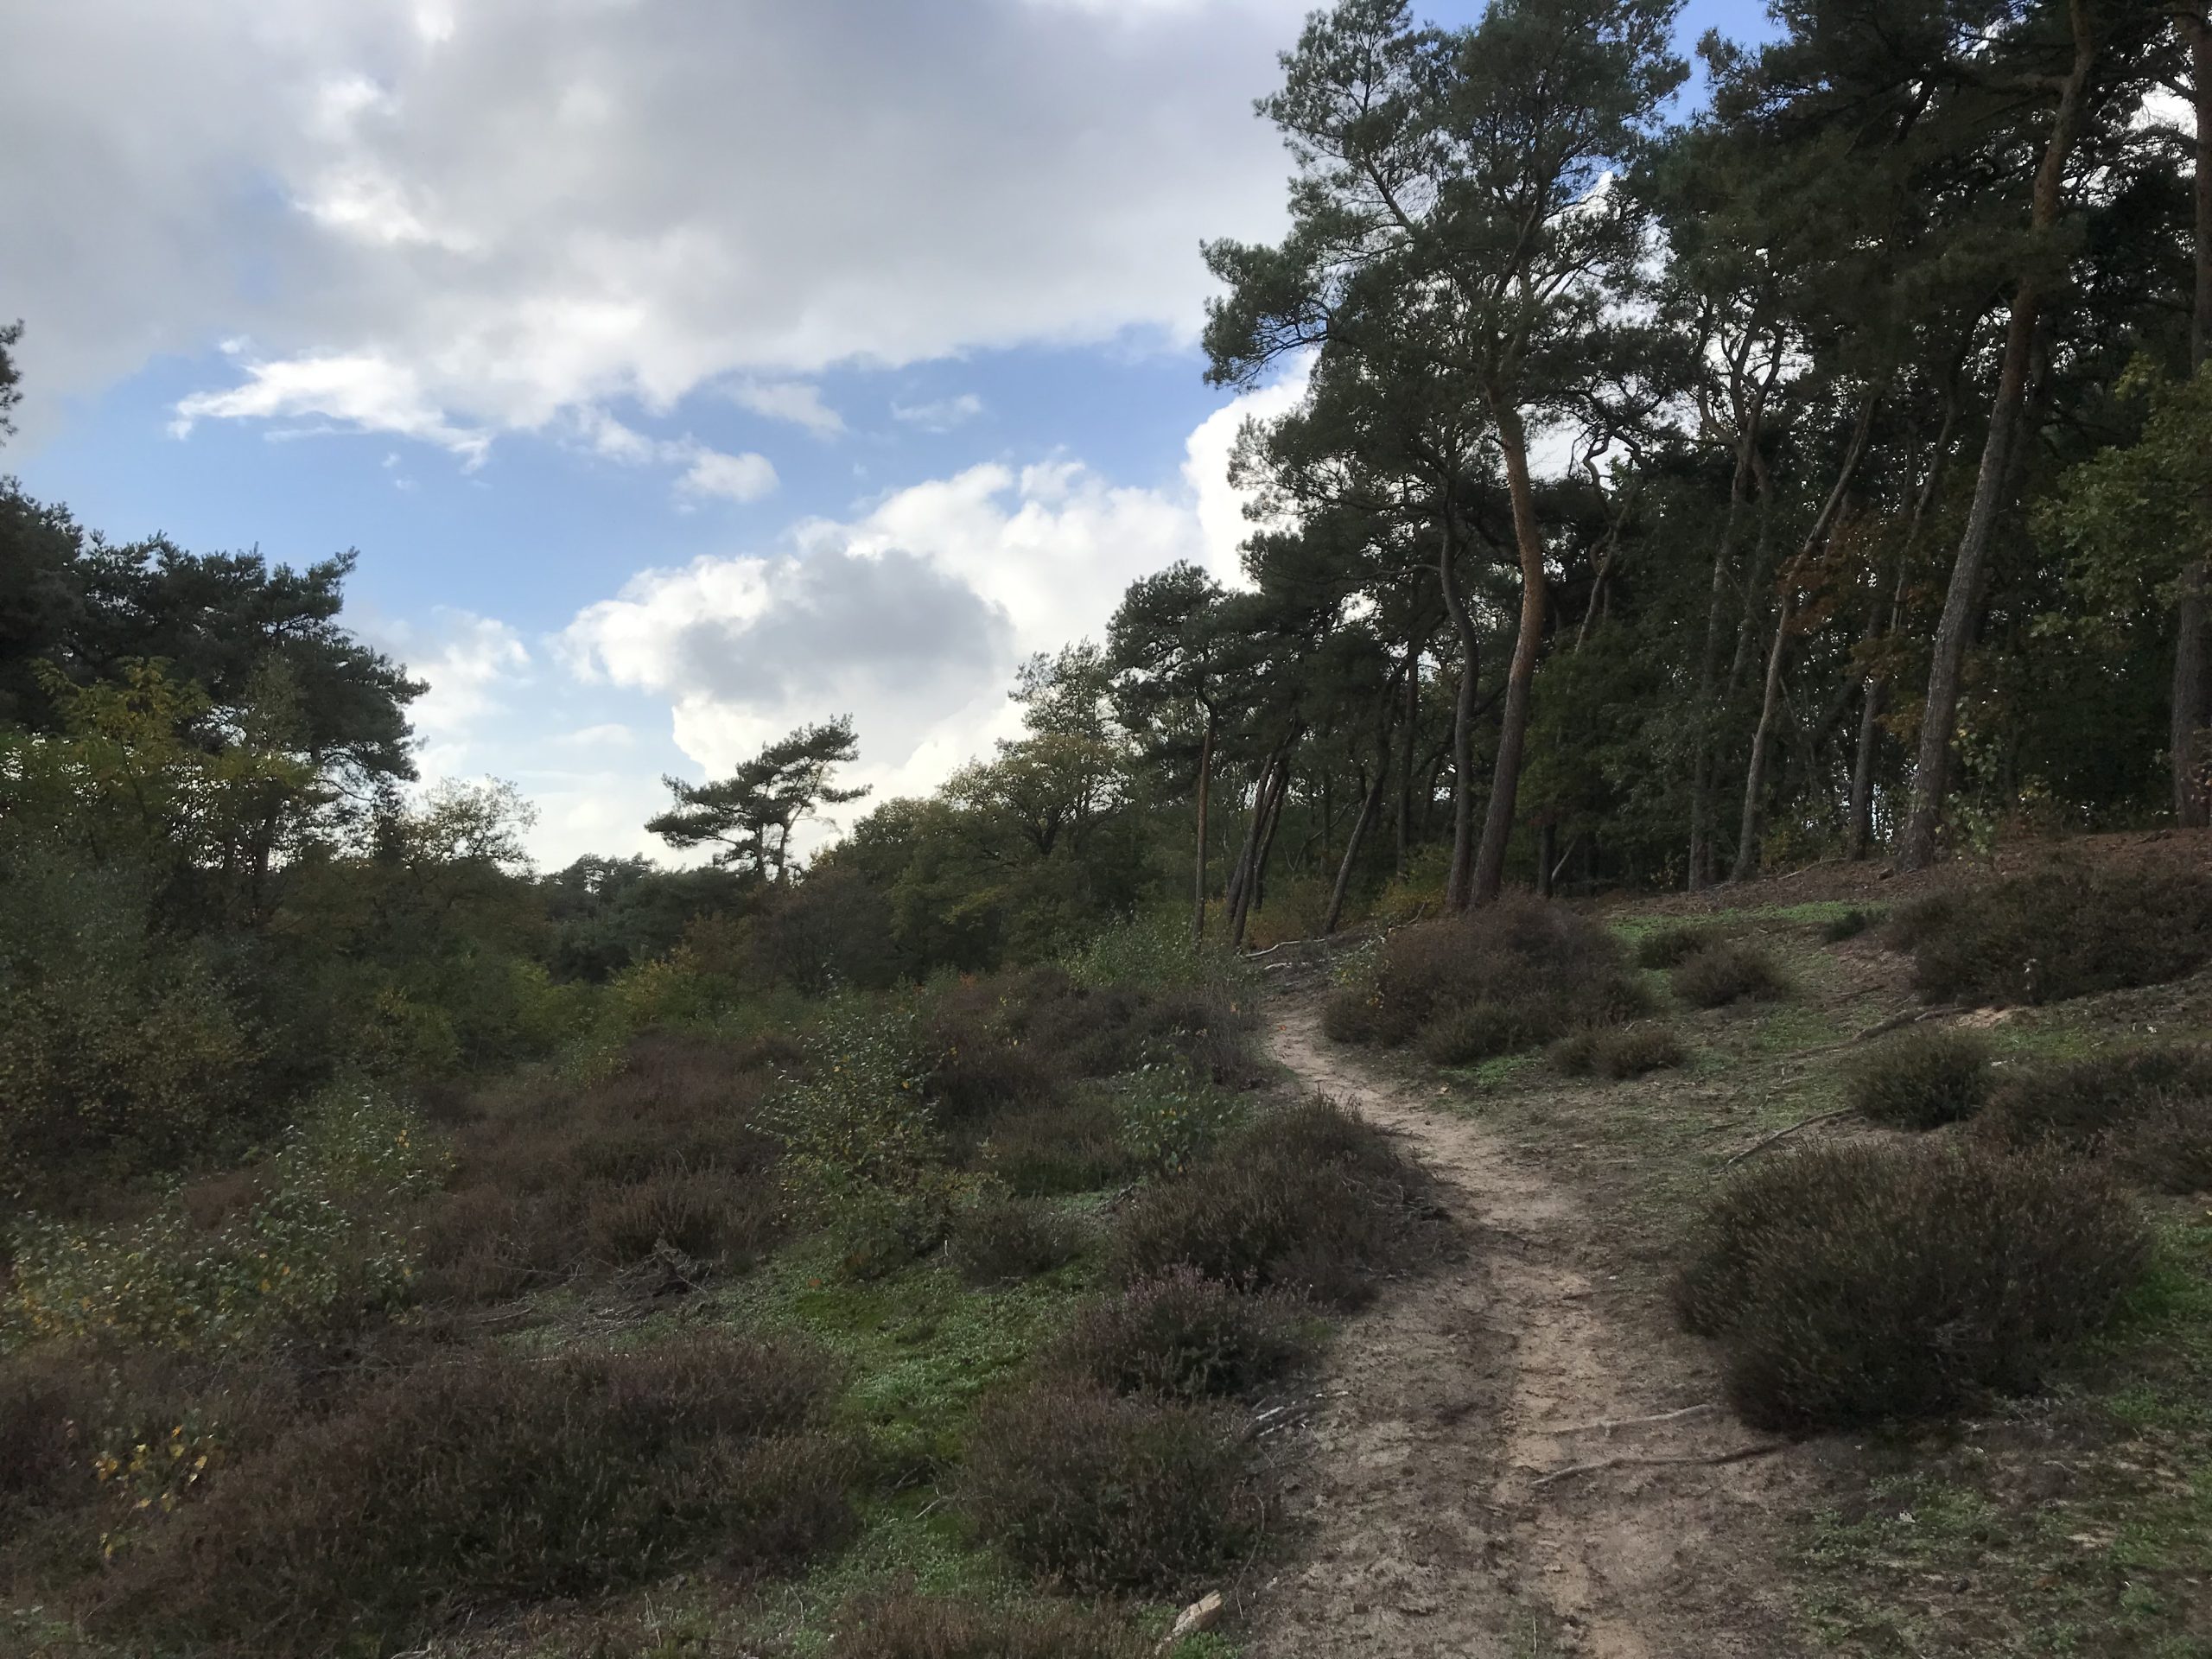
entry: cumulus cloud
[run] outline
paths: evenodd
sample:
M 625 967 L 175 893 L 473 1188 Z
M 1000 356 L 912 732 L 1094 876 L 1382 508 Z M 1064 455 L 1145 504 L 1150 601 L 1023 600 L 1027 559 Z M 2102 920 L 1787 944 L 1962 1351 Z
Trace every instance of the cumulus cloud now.
M 836 429 L 807 378 L 830 365 L 897 365 L 997 346 L 1103 340 L 1135 328 L 1187 340 L 1208 285 L 1195 250 L 1204 235 L 1268 235 L 1280 222 L 1282 159 L 1249 102 L 1268 84 L 1306 0 L 1156 0 L 1134 6 L 974 0 L 912 7 L 866 0 L 671 0 L 652 8 L 596 0 L 482 0 L 466 8 L 385 0 L 293 9 L 242 0 L 84 0 L 25 10 L 0 60 L 0 220 L 10 227 L 10 302 L 32 322 L 23 359 L 35 384 L 66 394 L 245 327 L 259 354 L 184 400 L 181 421 L 321 416 L 477 454 L 494 437 L 628 399 L 659 413 L 698 388 L 727 385 L 741 404 L 817 433 Z

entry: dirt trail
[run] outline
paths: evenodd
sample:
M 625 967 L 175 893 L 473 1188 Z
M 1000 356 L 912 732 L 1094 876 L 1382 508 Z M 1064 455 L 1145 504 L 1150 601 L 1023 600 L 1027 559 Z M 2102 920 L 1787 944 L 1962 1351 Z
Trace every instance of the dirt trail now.
M 1273 1010 L 1274 1054 L 1305 1082 L 1400 1135 L 1440 1183 L 1440 1199 L 1467 1244 L 1465 1259 L 1396 1287 L 1342 1333 L 1326 1378 L 1313 1456 L 1293 1503 L 1313 1528 L 1303 1567 L 1285 1572 L 1258 1600 L 1255 1659 L 1319 1659 L 1370 1654 L 1481 1659 L 1573 1654 L 1601 1659 L 1776 1659 L 1800 1649 L 1774 1564 L 1777 1526 L 1801 1502 L 1809 1471 L 1797 1452 L 1732 1463 L 1614 1467 L 1542 1482 L 1553 1471 L 1609 1458 L 1712 1458 L 1766 1440 L 1719 1408 L 1637 1422 L 1716 1402 L 1718 1389 L 1702 1351 L 1672 1331 L 1648 1291 L 1612 1285 L 1605 1231 L 1577 1198 L 1475 1120 L 1428 1106 L 1422 1084 L 1389 1078 L 1319 1036 L 1314 1005 L 1287 999 Z

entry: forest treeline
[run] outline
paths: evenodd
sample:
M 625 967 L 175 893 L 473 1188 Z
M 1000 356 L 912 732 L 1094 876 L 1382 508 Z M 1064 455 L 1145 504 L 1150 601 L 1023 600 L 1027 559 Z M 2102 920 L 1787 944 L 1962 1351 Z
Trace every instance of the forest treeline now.
M 1101 632 L 1021 669 L 1022 730 L 925 798 L 863 802 L 837 781 L 868 736 L 842 717 L 804 728 L 720 780 L 677 781 L 654 830 L 706 868 L 595 857 L 540 877 L 522 856 L 527 805 L 502 786 L 416 790 L 406 711 L 423 687 L 340 622 L 350 554 L 307 567 L 105 539 L 10 484 L 0 508 L 0 1043 L 13 1148 L 38 1160 L 113 1141 L 192 1141 L 236 1098 L 282 1098 L 351 1065 L 433 1077 L 489 1069 L 646 1024 L 673 1003 L 874 986 L 1063 955 L 1109 921 L 1168 905 L 1227 941 L 1326 932 L 1354 915 L 1466 906 L 1512 885 L 1707 885 L 1820 856 L 1891 857 L 1910 868 L 2018 823 L 2080 829 L 2207 819 L 2206 555 L 2212 547 L 2212 172 L 2206 169 L 2205 17 L 2147 0 L 1790 0 L 1758 48 L 1707 37 L 1694 95 L 1666 0 L 1499 0 L 1471 28 L 1427 28 L 1399 0 L 1346 0 L 1310 19 L 1262 110 L 1288 145 L 1291 214 L 1279 243 L 1210 245 L 1209 374 L 1227 387 L 1302 374 L 1297 406 L 1242 433 L 1234 467 L 1255 502 L 1242 584 L 1181 564 L 1135 582 Z M 18 394 L 0 335 L 0 424 Z

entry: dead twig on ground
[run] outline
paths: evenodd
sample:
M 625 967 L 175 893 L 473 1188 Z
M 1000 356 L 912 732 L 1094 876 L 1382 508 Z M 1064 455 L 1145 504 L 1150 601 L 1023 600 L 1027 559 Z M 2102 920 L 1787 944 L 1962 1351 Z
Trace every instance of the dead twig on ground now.
M 1856 1108 L 1843 1108 L 1826 1111 L 1802 1120 L 1772 1133 L 1724 1160 L 1723 1168 L 1731 1167 L 1757 1153 L 1805 1128 L 1824 1122 L 1856 1115 Z
M 1609 1436 L 1618 1428 L 1646 1426 L 1671 1421 L 1683 1417 L 1713 1412 L 1719 1408 L 1717 1403 L 1702 1403 L 1645 1416 L 1624 1419 L 1605 1419 L 1544 1432 L 1551 1434 L 1562 1436 L 1602 1430 Z
M 1754 1445 L 1713 1455 L 1672 1457 L 1615 1457 L 1565 1467 L 1537 1478 L 1531 1485 L 1532 1491 L 1572 1476 L 1625 1467 L 1718 1465 L 1747 1460 L 1787 1450 L 1794 1442 L 1781 1440 Z

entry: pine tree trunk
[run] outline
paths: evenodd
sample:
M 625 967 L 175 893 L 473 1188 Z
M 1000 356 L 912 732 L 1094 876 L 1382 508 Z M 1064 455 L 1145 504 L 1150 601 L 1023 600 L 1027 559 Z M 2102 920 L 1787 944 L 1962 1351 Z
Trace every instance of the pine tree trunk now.
M 2202 828 L 2212 823 L 2212 779 L 2208 779 L 2207 693 L 2205 635 L 2208 587 L 2212 587 L 2212 563 L 2200 558 L 2183 573 L 2177 607 L 2170 750 L 2177 820 L 2183 827 Z M 2192 371 L 2202 374 L 2212 355 L 2212 28 L 2205 16 L 2182 8 L 2176 21 L 2190 50 L 2196 146 L 2193 183 L 2195 281 L 2191 333 Z
M 1522 587 L 1522 603 L 1515 648 L 1506 682 L 1496 766 L 1471 898 L 1476 903 L 1492 903 L 1501 893 L 1507 844 L 1513 827 L 1534 674 L 1541 646 L 1547 606 L 1544 552 L 1528 466 L 1525 434 L 1518 410 L 1493 399 L 1493 415 L 1505 464 Z
M 1417 761 L 1416 748 L 1419 712 L 1421 650 L 1417 643 L 1409 655 L 1402 721 L 1403 741 L 1401 750 L 1397 805 L 1395 818 L 1395 874 L 1402 880 L 1408 872 L 1413 830 L 1413 789 Z
M 1196 789 L 1196 860 L 1194 899 L 1192 935 L 1194 946 L 1203 942 L 1205 919 L 1208 855 L 1208 798 L 1217 721 L 1214 711 L 1208 707 L 1198 763 Z
M 1439 569 L 1443 599 L 1461 648 L 1461 671 L 1455 706 L 1452 747 L 1453 775 L 1453 844 L 1445 895 L 1446 909 L 1455 912 L 1465 909 L 1471 899 L 1471 872 L 1474 857 L 1472 789 L 1472 730 L 1479 662 L 1479 644 L 1459 585 L 1456 564 L 1457 529 L 1450 521 L 1451 506 L 1447 501 Z
M 1695 892 L 1712 883 L 1714 867 L 1711 828 L 1715 775 L 1714 742 L 1721 635 L 1728 581 L 1742 510 L 1748 495 L 1759 430 L 1762 399 L 1745 417 L 1744 431 L 1739 435 L 1728 505 L 1714 558 L 1694 716 L 1697 733 L 1693 764 L 1687 888 Z
M 2012 451 L 2024 402 L 2033 343 L 2044 296 L 2035 275 L 2021 276 L 2010 305 L 2004 352 L 1973 501 L 1955 562 L 1934 642 L 1915 770 L 1911 804 L 1900 840 L 1897 868 L 1909 873 L 1932 864 L 1945 802 L 1965 656 L 1975 622 L 1989 547 L 2007 489 Z M 2047 233 L 2056 223 L 2063 201 L 2064 170 L 2082 121 L 2083 99 L 2099 49 L 2088 13 L 2088 0 L 2069 0 L 2075 51 L 2035 182 L 2031 228 Z

